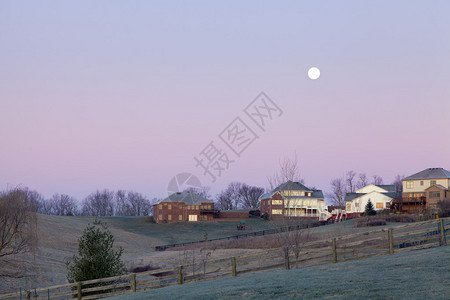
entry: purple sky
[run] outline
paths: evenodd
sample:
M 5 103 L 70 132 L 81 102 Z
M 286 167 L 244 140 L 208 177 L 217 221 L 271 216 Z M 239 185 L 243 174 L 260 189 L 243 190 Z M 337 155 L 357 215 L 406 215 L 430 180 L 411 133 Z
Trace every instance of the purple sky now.
M 389 184 L 397 174 L 410 175 L 429 167 L 450 168 L 450 1 L 207 1 L 0 1 L 0 189 L 21 184 L 37 190 L 47 197 L 56 192 L 69 194 L 80 200 L 97 189 L 126 189 L 141 192 L 150 198 L 167 196 L 167 184 L 173 176 L 182 172 L 192 172 L 215 193 L 232 181 L 243 181 L 249 184 L 267 187 L 267 177 L 275 172 L 280 158 L 297 153 L 306 184 L 328 191 L 330 180 L 349 170 L 380 175 Z M 252 127 L 260 137 L 237 158 L 217 137 L 235 117 L 240 116 L 249 126 L 256 126 L 244 118 L 243 110 L 263 90 L 285 113 L 271 121 L 265 133 Z M 216 142 L 236 161 L 213 184 L 195 165 L 194 158 L 212 141 Z M 314 81 L 307 78 L 307 71 L 312 65 L 321 69 L 321 77 Z

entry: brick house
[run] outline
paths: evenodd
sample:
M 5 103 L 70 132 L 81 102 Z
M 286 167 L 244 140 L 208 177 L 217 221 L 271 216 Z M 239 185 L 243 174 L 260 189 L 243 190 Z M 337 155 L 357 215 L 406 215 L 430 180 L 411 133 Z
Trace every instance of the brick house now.
M 153 205 L 153 218 L 157 224 L 165 223 L 184 222 L 189 221 L 193 222 L 202 221 L 213 221 L 215 212 L 214 207 L 214 202 L 203 197 L 195 193 L 188 191 L 176 193 Z
M 277 219 L 288 217 L 311 218 L 321 220 L 327 219 L 330 214 L 325 203 L 323 194 L 321 190 L 310 189 L 298 182 L 287 181 L 271 191 L 271 192 L 264 194 L 259 198 L 261 214 L 267 213 L 270 218 Z
M 407 177 L 402 180 L 403 188 L 402 197 L 394 200 L 394 204 L 396 209 L 406 212 L 415 213 L 420 213 L 424 212 L 437 213 L 437 203 L 443 200 L 450 199 L 450 172 L 442 168 L 429 168 Z

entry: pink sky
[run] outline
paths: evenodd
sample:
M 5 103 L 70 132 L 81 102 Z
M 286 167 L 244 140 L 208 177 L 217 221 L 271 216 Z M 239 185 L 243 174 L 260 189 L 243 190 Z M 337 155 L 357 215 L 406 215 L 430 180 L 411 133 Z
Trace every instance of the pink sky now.
M 88 1 L 66 2 L 41 2 L 1 1 L 0 10 L 0 189 L 20 184 L 35 189 L 48 198 L 55 192 L 69 194 L 80 200 L 97 189 L 126 189 L 141 192 L 150 198 L 166 196 L 169 179 L 181 172 L 192 172 L 215 193 L 232 181 L 267 187 L 267 178 L 276 171 L 279 159 L 297 153 L 306 184 L 328 191 L 330 180 L 343 175 L 348 170 L 380 175 L 389 184 L 397 174 L 410 175 L 429 167 L 450 168 L 449 114 L 450 110 L 450 5 L 447 1 L 420 2 L 398 1 L 363 2 L 359 1 L 211 2 L 207 1 L 179 2 L 152 1 L 120 2 Z M 213 183 L 196 168 L 193 158 L 209 143 L 237 116 L 244 116 L 243 110 L 262 90 L 284 111 L 283 115 L 268 124 L 266 132 L 258 131 L 259 138 Z M 312 66 L 320 67 L 322 76 L 314 81 L 307 78 L 307 70 Z

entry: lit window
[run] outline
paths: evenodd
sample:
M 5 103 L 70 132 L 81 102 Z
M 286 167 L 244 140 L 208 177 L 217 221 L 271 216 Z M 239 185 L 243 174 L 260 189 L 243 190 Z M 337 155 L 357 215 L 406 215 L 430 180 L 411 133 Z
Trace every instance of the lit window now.
M 189 215 L 189 221 L 197 221 L 197 215 Z
M 282 205 L 283 203 L 283 201 L 281 200 L 272 200 L 272 205 Z
M 408 189 L 412 189 L 414 186 L 414 182 L 412 181 L 407 181 L 406 184 L 406 188 Z
M 273 209 L 272 212 L 272 214 L 282 214 L 282 210 L 280 209 Z
M 383 208 L 383 203 L 376 203 L 376 208 Z
M 172 220 L 172 217 L 170 213 L 168 216 L 168 220 Z
M 179 221 L 182 221 L 182 215 L 179 215 Z
M 162 220 L 162 214 L 159 215 L 159 220 Z
M 163 205 L 161 204 L 160 203 L 158 208 L 161 209 L 163 208 Z
M 351 211 L 351 204 L 349 203 L 347 203 L 347 211 Z
M 172 209 L 172 205 L 170 203 L 168 206 L 169 211 L 170 210 Z

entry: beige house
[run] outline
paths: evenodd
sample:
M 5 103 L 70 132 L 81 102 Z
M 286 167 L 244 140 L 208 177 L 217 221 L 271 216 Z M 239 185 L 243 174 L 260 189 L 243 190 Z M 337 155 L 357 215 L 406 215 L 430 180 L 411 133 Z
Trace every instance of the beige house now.
M 427 210 L 436 213 L 438 200 L 450 199 L 450 172 L 442 168 L 429 168 L 407 177 L 402 180 L 403 184 L 403 189 L 402 198 L 399 202 L 402 211 L 415 212 Z
M 279 219 L 287 217 L 312 218 L 320 220 L 324 220 L 330 216 L 325 203 L 323 194 L 321 190 L 310 189 L 298 182 L 287 181 L 268 193 L 264 194 L 260 197 L 260 206 L 261 214 L 267 213 L 270 218 Z

